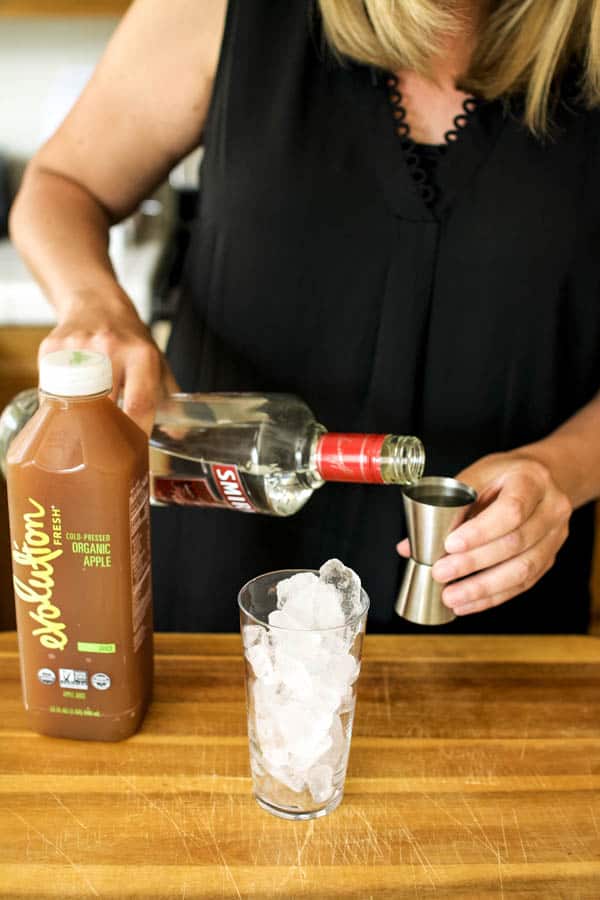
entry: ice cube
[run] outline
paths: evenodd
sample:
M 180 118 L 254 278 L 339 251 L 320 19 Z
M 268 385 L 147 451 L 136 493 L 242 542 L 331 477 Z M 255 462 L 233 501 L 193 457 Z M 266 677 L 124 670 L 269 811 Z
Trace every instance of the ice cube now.
M 308 767 L 330 746 L 331 740 L 329 733 L 332 716 L 331 710 L 324 710 L 318 703 L 304 704 L 296 700 L 274 705 L 270 711 L 274 721 L 275 727 L 290 755 L 290 762 L 297 769 Z
M 340 704 L 338 710 L 340 714 L 353 712 L 355 704 L 355 695 L 352 689 L 350 687 L 343 696 Z
M 338 710 L 343 699 L 343 695 L 336 686 L 327 684 L 320 682 L 318 686 L 314 691 L 323 710 L 331 714 Z
M 346 620 L 342 604 L 343 597 L 332 583 L 319 582 L 314 595 L 313 606 L 313 616 L 314 628 L 323 629 L 337 628 L 343 626 Z
M 333 771 L 330 766 L 319 764 L 312 767 L 309 771 L 306 778 L 307 784 L 314 801 L 317 803 L 324 803 L 330 798 L 334 791 L 333 778 Z
M 305 593 L 300 593 L 289 598 L 280 612 L 284 616 L 290 620 L 291 626 L 299 630 L 309 630 L 314 628 L 314 605 L 316 586 Z
M 361 582 L 359 576 L 351 569 L 347 567 L 338 559 L 331 559 L 322 565 L 319 572 L 321 582 L 333 585 L 342 596 L 341 603 L 346 620 L 359 614 L 361 610 Z
M 347 690 L 354 682 L 357 678 L 359 673 L 360 667 L 355 657 L 349 654 L 339 655 L 331 656 L 329 666 L 329 671 L 330 685 L 341 694 L 345 694 Z
M 257 678 L 267 683 L 273 683 L 275 679 L 275 673 L 271 656 L 268 647 L 261 643 L 252 645 L 246 649 L 246 656 Z
M 277 770 L 287 765 L 289 758 L 289 754 L 288 749 L 284 745 L 274 742 L 266 742 L 261 744 L 262 755 L 268 770 L 272 775 Z
M 266 716 L 273 705 L 284 701 L 285 699 L 282 695 L 284 686 L 277 680 L 277 676 L 267 682 L 261 679 L 257 679 L 254 683 L 252 690 L 254 705 L 257 716 Z
M 297 621 L 294 616 L 290 614 L 287 610 L 282 609 L 278 609 L 269 613 L 268 618 L 269 625 L 278 628 L 292 630 L 297 630 L 302 627 L 302 623 Z
M 300 660 L 287 652 L 285 647 L 278 647 L 276 653 L 276 665 L 278 674 L 281 681 L 288 689 L 292 697 L 299 700 L 305 700 L 311 697 L 314 692 L 313 680 L 305 666 Z
M 250 624 L 252 625 L 246 625 L 242 627 L 242 638 L 245 647 L 250 647 L 255 644 L 264 642 L 267 637 L 266 629 L 261 626 Z
M 272 776 L 294 792 L 299 793 L 304 790 L 305 782 L 305 772 L 295 772 L 290 766 L 284 766 L 280 768 L 273 768 L 270 773 Z
M 296 626 L 305 629 L 319 629 L 336 628 L 344 625 L 345 619 L 341 606 L 341 597 L 333 585 L 322 583 L 315 579 L 314 583 L 307 587 L 303 587 L 301 591 L 290 593 L 281 611 L 292 618 Z
M 280 627 L 304 629 L 331 629 L 341 627 L 360 610 L 360 580 L 354 572 L 346 567 L 338 560 L 330 560 L 321 567 L 320 578 L 309 572 L 302 572 L 280 582 L 277 587 L 277 610 L 270 614 L 268 623 Z
M 285 594 L 285 601 L 279 612 L 283 615 L 290 618 L 292 622 L 291 627 L 304 630 L 309 630 L 315 628 L 315 605 L 317 601 L 316 595 L 321 585 L 314 575 L 312 583 L 303 585 L 291 586 Z
M 344 771 L 350 746 L 350 742 L 347 738 L 339 715 L 335 715 L 333 719 L 332 725 L 330 729 L 330 735 L 331 741 L 330 746 L 324 754 L 319 758 L 318 762 L 330 766 L 336 774 Z
M 295 742 L 292 748 L 288 746 L 289 754 L 289 761 L 296 771 L 304 771 L 308 769 L 318 761 L 328 750 L 331 746 L 331 738 L 328 731 L 317 735 L 307 736 L 300 740 Z
M 304 705 L 297 700 L 291 700 L 291 701 L 274 705 L 270 711 L 278 729 L 287 743 L 293 743 L 297 738 L 301 738 L 306 734 L 310 736 L 313 730 L 307 726 L 306 711 Z
M 314 573 L 308 572 L 302 572 L 281 581 L 277 585 L 277 608 L 281 610 L 292 596 L 305 595 L 310 592 L 319 581 L 318 577 Z
M 349 653 L 353 642 L 346 633 L 347 629 L 321 634 L 321 638 L 322 652 L 330 656 L 342 656 Z
M 257 710 L 254 720 L 254 730 L 257 742 L 261 745 L 276 742 L 279 738 L 279 733 L 274 723 L 270 717 L 261 714 Z
M 284 640 L 279 640 L 280 634 L 277 634 L 276 647 L 285 647 L 286 652 L 300 660 L 304 663 L 307 660 L 320 653 L 321 647 L 321 640 L 319 634 L 313 631 L 296 631 L 294 632 L 287 632 Z

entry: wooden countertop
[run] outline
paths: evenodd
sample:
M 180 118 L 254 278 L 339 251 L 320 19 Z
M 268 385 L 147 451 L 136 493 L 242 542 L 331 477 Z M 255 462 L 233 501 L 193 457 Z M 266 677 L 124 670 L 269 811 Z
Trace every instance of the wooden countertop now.
M 302 898 L 559 897 L 600 897 L 600 641 L 594 637 L 367 637 L 345 799 L 338 810 L 324 819 L 305 823 L 285 822 L 259 809 L 250 793 L 240 638 L 221 635 L 158 635 L 155 700 L 141 733 L 123 744 L 91 744 L 46 738 L 27 732 L 21 707 L 15 635 L 0 633 L 0 898 L 37 898 Z

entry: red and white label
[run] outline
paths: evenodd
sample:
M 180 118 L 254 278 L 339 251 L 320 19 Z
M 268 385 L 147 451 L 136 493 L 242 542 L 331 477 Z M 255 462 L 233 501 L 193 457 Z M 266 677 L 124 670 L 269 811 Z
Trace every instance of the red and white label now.
M 255 512 L 255 508 L 248 497 L 242 484 L 237 467 L 232 465 L 215 464 L 211 466 L 211 471 L 217 488 L 226 505 L 238 511 Z
M 220 505 L 220 501 L 212 493 L 205 478 L 194 478 L 163 476 L 153 476 L 153 495 L 155 500 L 160 503 L 184 506 L 211 506 Z
M 373 483 L 383 484 L 384 480 L 381 473 L 381 450 L 387 435 L 373 434 L 327 433 L 319 439 L 316 452 L 316 465 L 321 476 L 328 481 Z

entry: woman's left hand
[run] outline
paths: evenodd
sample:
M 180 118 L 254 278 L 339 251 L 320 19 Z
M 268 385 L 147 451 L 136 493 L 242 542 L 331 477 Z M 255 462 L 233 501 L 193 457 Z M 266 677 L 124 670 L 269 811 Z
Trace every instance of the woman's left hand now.
M 557 486 L 546 466 L 534 459 L 515 452 L 487 455 L 455 476 L 476 489 L 479 495 L 468 520 L 449 535 L 445 544 L 447 554 L 433 566 L 432 574 L 436 581 L 444 584 L 462 580 L 443 589 L 442 599 L 458 616 L 477 612 L 499 605 L 533 586 L 553 565 L 556 555 L 568 535 L 568 524 L 572 509 L 571 501 Z M 409 557 L 409 542 L 405 540 L 396 546 L 400 555 Z

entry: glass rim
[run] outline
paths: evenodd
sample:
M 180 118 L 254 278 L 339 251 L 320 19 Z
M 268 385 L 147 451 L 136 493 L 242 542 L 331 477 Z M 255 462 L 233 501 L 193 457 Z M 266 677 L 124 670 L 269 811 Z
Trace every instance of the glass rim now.
M 304 573 L 319 574 L 319 569 L 297 568 L 295 569 L 285 569 L 269 571 L 256 576 L 245 583 L 239 590 L 237 600 L 240 611 L 259 625 L 276 631 L 300 633 L 320 633 L 340 631 L 359 622 L 368 612 L 370 605 L 370 599 L 361 582 L 361 595 L 362 607 L 360 612 L 352 616 L 342 625 L 323 628 L 290 628 L 271 624 L 255 615 L 247 609 L 242 600 L 242 593 L 256 582 L 260 581 L 268 577 L 277 575 L 291 577 L 296 574 Z

